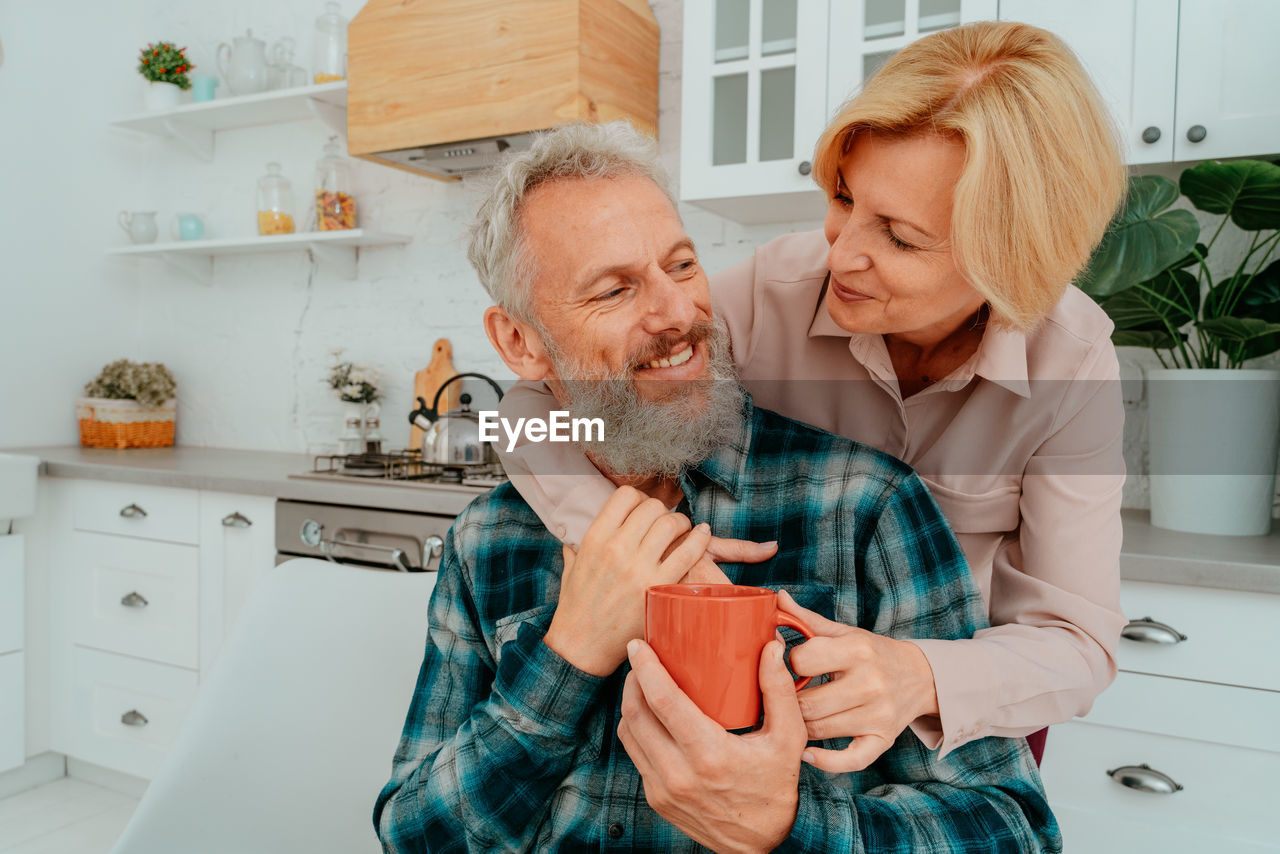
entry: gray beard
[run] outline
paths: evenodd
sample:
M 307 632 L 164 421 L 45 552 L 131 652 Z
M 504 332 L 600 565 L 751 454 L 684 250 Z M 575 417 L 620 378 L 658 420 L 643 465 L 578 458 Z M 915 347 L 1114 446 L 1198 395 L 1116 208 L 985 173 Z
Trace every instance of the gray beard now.
M 669 399 L 650 400 L 639 395 L 638 382 L 629 368 L 616 373 L 575 365 L 554 344 L 546 348 L 566 399 L 559 401 L 574 418 L 601 418 L 604 425 L 604 440 L 578 444 L 602 470 L 620 477 L 676 477 L 686 468 L 709 457 L 715 449 L 740 434 L 744 396 L 732 362 L 727 329 L 719 322 L 706 330 L 707 370 L 701 378 L 670 394 Z M 700 407 L 692 405 L 699 395 L 705 403 Z

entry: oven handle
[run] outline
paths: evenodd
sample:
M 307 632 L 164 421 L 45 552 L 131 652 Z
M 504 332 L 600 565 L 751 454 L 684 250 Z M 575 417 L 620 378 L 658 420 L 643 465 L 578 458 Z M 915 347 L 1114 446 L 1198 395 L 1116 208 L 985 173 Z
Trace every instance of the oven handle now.
M 391 568 L 403 572 L 413 572 L 414 570 L 404 550 L 399 548 L 350 541 L 342 539 L 332 538 L 334 539 L 321 539 L 318 544 L 321 554 L 331 562 L 338 562 L 332 553 L 334 548 L 340 546 L 352 547 L 387 553 L 389 553 L 389 564 Z

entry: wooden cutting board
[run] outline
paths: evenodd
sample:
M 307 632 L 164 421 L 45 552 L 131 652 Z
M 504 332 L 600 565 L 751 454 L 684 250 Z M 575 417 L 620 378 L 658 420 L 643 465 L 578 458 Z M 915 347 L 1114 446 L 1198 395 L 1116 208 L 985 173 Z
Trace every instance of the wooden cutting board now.
M 427 367 L 415 374 L 413 406 L 417 406 L 417 397 L 422 397 L 429 407 L 437 391 L 444 382 L 458 373 L 451 361 L 452 349 L 448 339 L 442 338 L 436 341 L 433 347 L 432 357 Z M 437 409 L 442 413 L 454 408 L 463 381 L 459 381 L 450 385 L 441 396 Z M 410 449 L 421 448 L 423 430 L 415 425 L 411 425 Z

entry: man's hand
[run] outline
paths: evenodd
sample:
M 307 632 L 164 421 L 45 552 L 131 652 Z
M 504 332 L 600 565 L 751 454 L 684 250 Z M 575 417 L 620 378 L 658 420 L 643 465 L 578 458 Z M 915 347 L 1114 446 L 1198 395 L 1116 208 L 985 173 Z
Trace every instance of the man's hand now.
M 618 735 L 643 778 L 646 799 L 652 808 L 698 843 L 720 852 L 770 851 L 788 837 L 797 813 L 800 758 L 806 739 L 792 678 L 782 661 L 783 643 L 772 640 L 762 651 L 758 674 L 764 697 L 764 727 L 746 735 L 732 735 L 700 711 L 676 685 L 649 646 L 640 640 L 627 645 L 632 669 L 625 682 Z
M 780 609 L 802 619 L 817 635 L 792 650 L 789 664 L 800 677 L 831 673 L 831 682 L 801 690 L 798 700 L 810 740 L 852 736 L 851 744 L 839 751 L 813 747 L 805 750 L 804 760 L 827 772 L 861 771 L 877 759 L 912 721 L 923 715 L 938 714 L 937 696 L 931 668 L 921 649 L 913 643 L 888 638 L 830 620 L 797 604 L 784 590 L 777 597 Z
M 611 496 L 584 536 L 578 553 L 564 546 L 564 567 L 558 604 L 543 642 L 580 671 L 603 677 L 613 672 L 626 657 L 625 646 L 628 640 L 643 636 L 645 589 L 650 586 L 678 582 L 704 554 L 710 535 L 709 526 L 701 525 L 691 531 L 691 521 L 682 514 L 669 512 L 664 504 L 631 487 L 623 485 Z M 683 541 L 672 548 L 673 541 L 687 533 Z

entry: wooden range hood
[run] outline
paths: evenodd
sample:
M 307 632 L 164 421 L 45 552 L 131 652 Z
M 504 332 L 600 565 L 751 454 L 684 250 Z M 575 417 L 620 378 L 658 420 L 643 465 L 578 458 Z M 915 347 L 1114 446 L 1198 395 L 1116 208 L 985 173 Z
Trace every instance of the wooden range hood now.
M 458 180 L 464 172 L 487 165 L 503 151 L 528 147 L 529 133 L 572 120 L 608 121 L 627 118 L 639 129 L 657 135 L 659 27 L 646 0 L 369 0 L 348 26 L 348 149 L 353 156 L 445 180 Z

